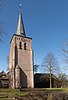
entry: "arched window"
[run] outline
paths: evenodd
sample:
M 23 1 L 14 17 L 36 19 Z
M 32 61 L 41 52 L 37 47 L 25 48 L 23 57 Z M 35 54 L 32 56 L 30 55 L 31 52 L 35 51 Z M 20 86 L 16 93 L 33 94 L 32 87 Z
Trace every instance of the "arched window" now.
M 19 48 L 22 49 L 22 42 L 19 43 Z
M 24 44 L 24 50 L 26 50 L 26 41 Z

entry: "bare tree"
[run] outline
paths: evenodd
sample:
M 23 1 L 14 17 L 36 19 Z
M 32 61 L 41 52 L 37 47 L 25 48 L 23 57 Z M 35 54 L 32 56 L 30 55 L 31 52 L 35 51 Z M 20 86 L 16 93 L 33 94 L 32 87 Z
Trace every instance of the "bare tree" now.
M 64 42 L 62 49 L 64 56 L 64 62 L 68 64 L 68 40 Z
M 61 73 L 57 75 L 59 76 L 58 77 L 61 82 L 61 85 L 63 88 L 67 80 L 68 83 L 67 75 L 65 73 Z
M 64 73 L 60 73 L 58 76 L 59 79 L 64 81 L 67 80 L 67 75 Z
M 9 54 L 7 57 L 7 62 L 8 68 L 7 66 L 7 71 L 9 71 Z
M 48 53 L 46 57 L 44 59 L 42 65 L 42 67 L 45 72 L 46 69 L 49 73 L 50 77 L 50 88 L 52 88 L 52 74 L 56 71 L 57 71 L 59 67 L 58 68 L 58 63 L 56 59 L 52 53 Z
M 37 65 L 34 65 L 34 73 L 36 73 L 38 71 L 39 65 L 35 64 Z
M 2 39 L 3 34 L 5 34 L 5 32 L 2 26 L 1 21 L 0 24 L 0 42 Z M 0 0 L 0 11 L 2 7 L 5 0 Z

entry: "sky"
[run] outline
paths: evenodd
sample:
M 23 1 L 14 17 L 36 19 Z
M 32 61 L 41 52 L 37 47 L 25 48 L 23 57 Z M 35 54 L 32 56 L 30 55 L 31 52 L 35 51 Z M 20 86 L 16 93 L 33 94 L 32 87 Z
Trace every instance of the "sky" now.
M 53 53 L 58 61 L 61 69 L 63 72 L 65 69 L 65 73 L 67 73 L 68 68 L 64 66 L 68 66 L 63 62 L 64 56 L 63 58 L 63 53 L 62 48 L 65 41 L 67 41 L 68 37 L 68 0 L 3 0 L 2 8 L 0 10 L 0 22 L 4 31 L 6 32 L 6 35 L 3 35 L 3 40 L 4 41 L 0 42 L 0 71 L 4 70 L 6 71 L 8 66 L 8 62 L 7 61 L 10 48 L 10 42 L 12 35 L 16 33 L 17 21 L 18 23 L 19 8 L 20 2 L 22 5 L 22 12 L 24 25 L 26 33 L 26 36 L 31 37 L 33 38 L 32 44 L 34 52 L 34 64 L 36 64 L 41 65 L 44 58 L 47 54 L 49 52 L 53 52 Z

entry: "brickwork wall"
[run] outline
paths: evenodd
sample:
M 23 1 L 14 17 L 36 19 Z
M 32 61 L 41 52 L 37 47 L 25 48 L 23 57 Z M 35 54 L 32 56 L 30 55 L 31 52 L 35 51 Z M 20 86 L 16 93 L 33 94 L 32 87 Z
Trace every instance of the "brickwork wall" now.
M 14 69 L 14 72 L 9 74 L 12 74 L 9 76 L 11 76 L 13 81 L 11 82 L 13 82 L 13 86 L 10 86 L 14 88 L 15 87 L 14 83 L 15 85 L 15 75 L 18 73 L 15 73 L 15 68 L 18 64 L 19 66 L 21 71 L 20 72 L 20 86 L 23 87 L 29 87 L 33 88 L 34 86 L 34 81 L 33 66 L 33 59 L 32 44 L 32 39 L 30 38 L 25 38 L 21 36 L 16 35 L 14 36 L 13 36 L 10 46 L 9 62 L 9 69 L 11 72 L 11 69 Z M 26 42 L 26 46 L 24 45 Z

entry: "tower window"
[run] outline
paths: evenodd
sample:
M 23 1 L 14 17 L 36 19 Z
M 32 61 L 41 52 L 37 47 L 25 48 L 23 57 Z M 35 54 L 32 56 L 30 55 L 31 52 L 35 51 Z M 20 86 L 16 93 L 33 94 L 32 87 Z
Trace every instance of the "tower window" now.
M 26 43 L 24 43 L 24 50 L 26 50 Z
M 19 48 L 22 49 L 22 42 L 19 43 Z

